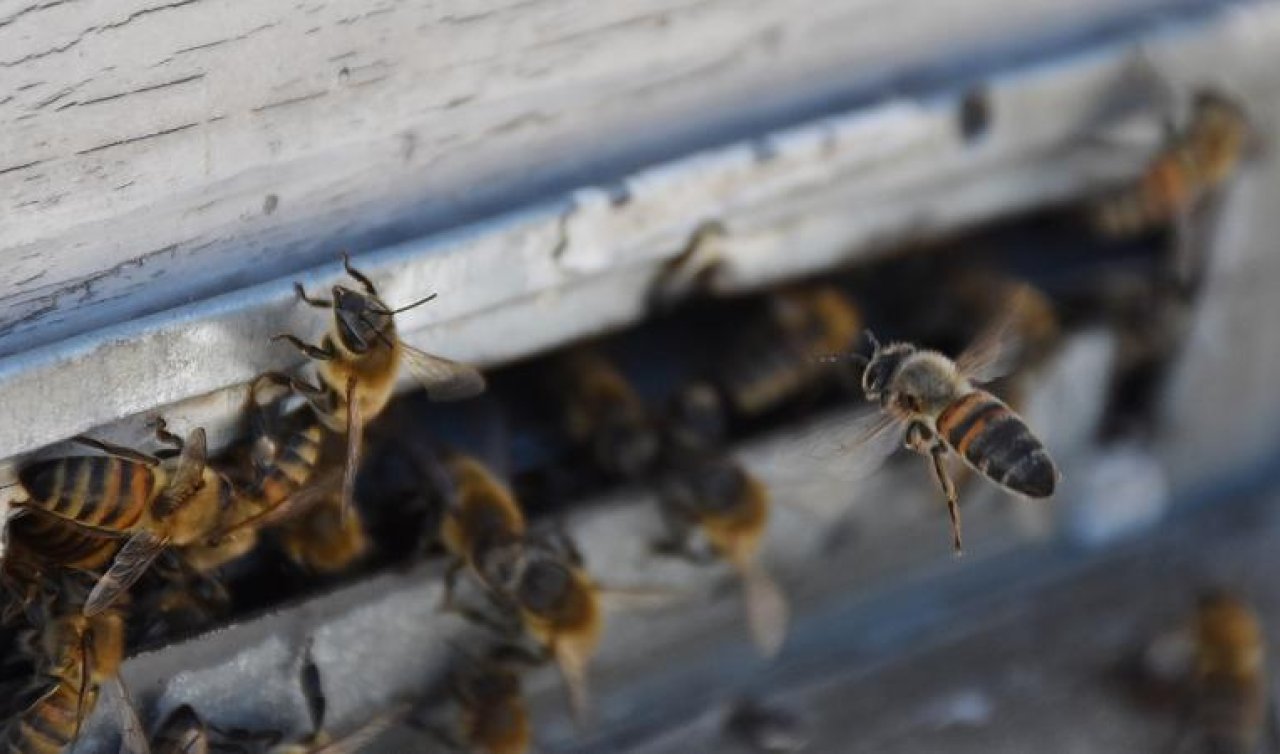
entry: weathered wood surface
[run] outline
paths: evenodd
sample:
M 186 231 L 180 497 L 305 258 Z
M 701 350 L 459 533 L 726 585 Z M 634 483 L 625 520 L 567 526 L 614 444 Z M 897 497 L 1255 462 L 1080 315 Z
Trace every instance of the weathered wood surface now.
M 1037 50 L 1076 31 L 1153 9 L 1203 8 L 1213 2 L 985 0 L 958 8 L 941 24 L 933 1 L 846 0 L 800 3 L 783 0 L 575 0 L 411 2 L 171 0 L 5 0 L 0 3 L 0 314 L 0 355 L 316 265 L 341 247 L 368 248 L 468 221 L 558 189 L 786 115 L 798 107 L 814 108 L 949 56 L 995 55 L 1010 48 Z

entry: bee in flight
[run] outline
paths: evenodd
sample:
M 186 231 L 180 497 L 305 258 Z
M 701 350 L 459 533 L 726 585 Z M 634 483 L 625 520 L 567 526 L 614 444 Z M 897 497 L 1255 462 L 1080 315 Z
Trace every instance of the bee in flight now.
M 458 665 L 450 670 L 448 677 L 448 692 L 454 704 L 449 706 L 450 718 L 434 724 L 420 724 L 422 728 L 451 752 L 470 752 L 476 754 L 524 754 L 529 751 L 532 738 L 531 722 L 524 696 L 517 661 L 506 657 L 508 646 L 498 645 L 480 657 L 473 657 L 470 652 L 459 650 L 457 659 Z
M 332 310 L 331 328 L 319 345 L 310 344 L 291 334 L 281 334 L 274 337 L 290 344 L 316 363 L 320 386 L 274 372 L 264 376 L 288 385 L 308 400 L 331 431 L 346 435 L 347 442 L 341 491 L 341 510 L 350 510 L 365 423 L 381 413 L 392 396 L 402 366 L 408 369 L 436 401 L 460 400 L 481 393 L 486 385 L 482 374 L 473 367 L 419 351 L 404 343 L 398 336 L 394 316 L 433 300 L 434 294 L 399 308 L 391 308 L 381 299 L 370 279 L 352 266 L 345 252 L 342 257 L 345 271 L 361 286 L 361 291 L 335 284 L 329 300 L 310 297 L 300 283 L 294 286 L 299 299 L 311 307 Z
M 878 403 L 882 409 L 857 422 L 852 444 L 862 469 L 873 469 L 902 443 L 926 457 L 945 496 L 951 521 L 953 545 L 957 553 L 962 551 L 961 523 L 956 488 L 945 465 L 951 452 L 961 457 L 970 467 L 997 484 L 1017 494 L 1032 498 L 1046 498 L 1052 495 L 1060 475 L 1047 450 L 1022 419 L 1002 401 L 980 386 L 1007 374 L 1017 350 L 1010 323 L 1014 318 L 1012 311 L 982 335 L 954 361 L 943 354 L 907 343 L 880 344 L 869 331 L 868 336 L 874 350 L 863 371 L 862 386 L 867 400 Z M 1022 294 L 1017 293 L 1011 306 L 1021 307 Z

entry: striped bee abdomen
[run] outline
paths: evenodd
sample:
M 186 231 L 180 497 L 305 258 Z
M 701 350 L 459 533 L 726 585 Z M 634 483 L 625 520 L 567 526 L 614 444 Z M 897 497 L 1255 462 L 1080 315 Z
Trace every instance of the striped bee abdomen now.
M 938 431 L 954 451 L 963 457 L 969 464 L 995 482 L 1016 492 L 1035 498 L 1047 497 L 1053 494 L 1057 478 L 1057 471 L 1042 443 L 1031 432 L 1023 420 L 998 398 L 983 390 L 974 390 L 955 401 L 940 414 L 937 420 Z
M 37 509 L 30 509 L 10 522 L 9 527 L 10 542 L 26 548 L 48 562 L 69 568 L 92 571 L 105 567 L 112 559 L 122 543 L 121 538 L 97 534 Z
M 65 751 L 70 745 L 76 729 L 77 714 L 81 707 L 81 683 L 82 661 L 69 663 L 57 672 L 57 684 L 15 718 L 5 732 L 2 751 L 8 754 L 55 754 Z M 87 712 L 93 709 L 97 699 L 97 685 L 90 685 L 84 692 L 83 709 Z
M 320 421 L 316 420 L 289 436 L 262 474 L 251 496 L 269 508 L 283 502 L 311 480 L 321 453 L 321 447 L 326 431 Z
M 22 469 L 19 474 L 20 482 L 30 497 L 28 505 L 80 525 L 110 532 L 129 531 L 142 515 L 153 496 L 157 482 L 155 471 L 147 465 L 109 456 L 78 456 L 37 463 Z

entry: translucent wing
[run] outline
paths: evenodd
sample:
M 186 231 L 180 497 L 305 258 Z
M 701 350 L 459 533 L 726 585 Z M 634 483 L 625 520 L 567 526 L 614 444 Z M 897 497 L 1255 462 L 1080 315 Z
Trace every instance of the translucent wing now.
M 482 392 L 486 385 L 485 379 L 481 372 L 472 366 L 429 354 L 401 343 L 402 361 L 404 365 L 414 377 L 427 391 L 430 398 L 437 401 L 454 401 L 472 397 Z
M 976 383 L 986 383 L 996 380 L 1012 371 L 1021 355 L 1021 345 L 1017 326 L 1032 293 L 1026 286 L 1019 286 L 1011 296 L 1005 312 L 974 341 L 956 360 L 957 369 L 963 376 Z
M 355 754 L 365 749 L 377 738 L 407 716 L 411 710 L 411 705 L 401 704 L 369 720 L 348 734 L 312 750 L 311 754 Z
M 344 473 L 343 469 L 333 468 L 317 474 L 309 482 L 279 503 L 256 514 L 232 523 L 216 533 L 211 539 L 216 540 L 244 528 L 265 528 L 285 522 L 305 513 L 317 504 L 339 492 Z
M 781 588 L 759 561 L 753 558 L 736 566 L 743 583 L 748 622 L 753 641 L 764 658 L 772 658 L 779 651 L 786 636 L 790 613 L 788 601 Z
M 583 729 L 590 720 L 590 707 L 587 674 L 588 657 L 585 653 L 564 645 L 557 645 L 555 653 L 556 662 L 564 682 L 570 708 L 576 724 Z
M 167 546 L 170 540 L 166 537 L 159 537 L 143 530 L 134 534 L 127 540 L 116 556 L 108 570 L 96 583 L 83 607 L 83 614 L 88 617 L 98 615 L 111 606 L 118 597 L 138 580 Z
M 341 520 L 346 521 L 352 506 L 357 472 L 358 472 L 363 436 L 363 423 L 358 401 L 355 394 L 356 381 L 354 377 L 349 379 L 347 391 L 347 439 L 340 497 Z
M 150 754 L 151 748 L 144 728 L 138 716 L 136 709 L 128 692 L 122 681 L 118 678 L 114 678 L 107 686 L 114 689 L 115 699 L 121 730 L 121 742 L 118 750 L 119 754 Z
M 892 453 L 903 446 L 903 423 L 892 415 L 879 409 L 869 409 L 851 418 L 846 417 L 830 417 L 803 433 L 805 437 L 799 438 L 809 462 L 826 461 L 839 464 L 840 476 L 851 479 L 863 478 L 876 471 Z
M 173 477 L 164 489 L 156 503 L 156 512 L 162 517 L 191 498 L 202 485 L 207 456 L 206 434 L 203 428 L 198 428 L 190 434 L 186 440 Z

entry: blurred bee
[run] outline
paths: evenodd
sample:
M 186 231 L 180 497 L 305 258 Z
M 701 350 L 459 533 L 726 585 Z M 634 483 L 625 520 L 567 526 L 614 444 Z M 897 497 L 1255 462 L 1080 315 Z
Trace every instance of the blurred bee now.
M 428 726 L 426 730 L 449 750 L 477 754 L 522 754 L 529 751 L 532 737 L 531 725 L 519 675 L 512 662 L 503 657 L 499 648 L 482 658 L 474 658 L 465 653 L 458 653 L 461 663 L 450 672 L 448 679 L 449 693 L 456 705 L 456 717 L 447 724 Z
M 557 389 L 565 403 L 566 431 L 572 441 L 588 448 L 596 465 L 610 474 L 633 480 L 650 469 L 659 451 L 659 441 L 656 428 L 643 401 L 616 366 L 598 352 L 580 347 L 560 359 L 554 374 Z
M 75 456 L 37 462 L 21 469 L 18 476 L 28 499 L 16 503 L 19 507 L 38 510 L 93 532 L 127 538 L 92 591 L 82 608 L 88 617 L 102 612 L 146 571 L 152 562 L 168 547 L 190 545 L 204 540 L 222 527 L 224 514 L 232 508 L 237 491 L 221 473 L 208 465 L 204 429 L 195 429 L 185 441 L 169 433 L 160 421 L 156 429 L 160 439 L 178 448 L 178 458 L 164 461 L 137 451 L 86 438 L 77 441 L 105 452 L 103 456 Z
M 434 299 L 434 294 L 394 310 L 381 300 L 371 280 L 351 266 L 348 255 L 343 254 L 344 269 L 361 286 L 362 292 L 335 284 L 330 300 L 311 298 L 300 284 L 294 284 L 299 299 L 310 306 L 332 310 L 332 325 L 318 347 L 290 334 L 279 334 L 274 339 L 288 342 L 316 363 L 320 386 L 272 372 L 271 378 L 289 384 L 312 404 L 330 431 L 346 435 L 347 441 L 340 503 L 344 512 L 350 510 L 365 423 L 379 414 L 391 397 L 402 366 L 410 370 L 434 400 L 457 400 L 479 394 L 485 387 L 484 377 L 475 368 L 416 350 L 401 341 L 397 333 L 394 316 Z
M 121 751 L 125 754 L 141 754 L 147 751 L 145 737 L 118 675 L 125 651 L 124 617 L 119 610 L 110 609 L 88 618 L 77 610 L 49 619 L 40 630 L 41 674 L 51 680 L 51 686 L 6 726 L 2 743 L 4 751 L 20 754 L 45 754 L 64 751 L 78 739 L 82 725 L 94 709 L 104 686 L 112 687 L 118 695 L 123 737 Z
M 719 558 L 732 565 L 744 584 L 749 629 L 757 647 L 767 658 L 776 654 L 785 639 L 790 609 L 784 593 L 758 560 L 761 541 L 767 529 L 770 511 L 768 490 L 762 482 L 743 468 L 729 453 L 712 444 L 718 432 L 714 419 L 718 398 L 707 386 L 698 384 L 685 389 L 678 398 L 659 482 L 660 506 L 670 539 L 661 549 L 698 559 Z M 700 551 L 694 542 L 698 534 L 706 548 Z
M 1267 675 L 1265 639 L 1257 615 L 1249 605 L 1235 596 L 1223 593 L 1209 593 L 1200 598 L 1194 623 L 1194 651 L 1192 659 L 1188 715 L 1183 720 L 1191 729 L 1180 731 L 1176 745 L 1177 750 L 1183 750 L 1188 742 L 1198 740 L 1203 751 L 1225 754 L 1243 754 L 1257 751 L 1268 725 L 1271 746 L 1280 746 Z
M 1190 236 L 1193 214 L 1205 209 L 1235 175 L 1254 143 L 1255 136 L 1244 108 L 1236 101 L 1216 91 L 1202 90 L 1194 95 L 1188 120 L 1182 128 L 1171 127 L 1165 144 L 1152 158 L 1136 184 L 1108 197 L 1092 209 L 1092 223 L 1102 232 L 1115 236 L 1130 236 L 1173 222 L 1178 235 L 1178 250 L 1175 273 L 1183 284 L 1192 283 L 1199 274 L 1197 254 Z
M 153 737 L 150 747 L 152 754 L 209 754 L 212 749 L 210 730 L 191 706 L 183 704 L 177 708 L 167 716 Z
M 829 284 L 792 287 L 769 295 L 767 317 L 746 330 L 714 370 L 714 379 L 734 412 L 746 416 L 758 416 L 805 392 L 816 388 L 837 375 L 838 366 L 814 357 L 820 355 L 846 353 L 855 348 L 864 324 L 860 309 L 843 291 Z
M 429 469 L 446 501 L 440 539 L 454 560 L 446 574 L 445 601 L 452 608 L 453 581 L 464 566 L 473 574 L 507 616 L 514 618 L 519 630 L 534 640 L 558 665 L 566 682 L 571 706 L 580 721 L 587 715 L 586 667 L 599 642 L 602 619 L 597 588 L 583 568 L 580 554 L 567 538 L 546 539 L 529 536 L 523 512 L 510 490 L 476 459 L 459 453 L 449 453 L 435 469 Z M 507 635 L 516 627 L 493 623 L 480 613 L 463 609 L 458 611 Z
M 338 495 L 334 494 L 304 515 L 283 525 L 278 533 L 280 545 L 289 558 L 299 565 L 311 571 L 330 573 L 344 570 L 360 559 L 368 551 L 369 542 L 358 510 L 353 510 L 351 515 L 344 516 Z
M 961 525 L 955 486 L 945 465 L 952 451 L 978 472 L 1008 490 L 1029 498 L 1051 497 L 1060 474 L 1044 447 L 1014 410 L 980 386 L 1008 372 L 1015 345 L 1009 315 L 982 335 L 954 361 L 942 354 L 907 343 L 880 344 L 868 333 L 874 349 L 863 373 L 863 389 L 867 399 L 879 403 L 883 411 L 867 416 L 854 431 L 853 447 L 860 453 L 855 461 L 864 469 L 874 468 L 899 445 L 904 426 L 906 446 L 929 458 L 934 474 L 947 499 L 955 551 L 962 551 Z M 1013 303 L 1014 310 L 1023 304 L 1020 294 Z

